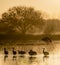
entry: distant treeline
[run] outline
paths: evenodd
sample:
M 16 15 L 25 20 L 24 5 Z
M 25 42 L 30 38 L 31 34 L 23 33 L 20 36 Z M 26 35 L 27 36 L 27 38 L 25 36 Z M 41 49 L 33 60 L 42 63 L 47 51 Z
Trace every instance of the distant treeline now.
M 11 34 L 6 34 L 4 35 L 0 35 L 0 40 L 41 40 L 43 39 L 41 38 L 48 37 L 52 40 L 60 40 L 60 35 L 43 35 L 45 34 L 39 35 L 27 35 L 17 34 L 19 35 Z

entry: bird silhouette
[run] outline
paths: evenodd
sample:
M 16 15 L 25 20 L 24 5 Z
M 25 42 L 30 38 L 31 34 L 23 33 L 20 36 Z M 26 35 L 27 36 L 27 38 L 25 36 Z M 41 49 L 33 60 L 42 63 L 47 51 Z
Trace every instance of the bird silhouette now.
M 4 62 L 8 56 L 8 52 L 6 48 L 4 48 Z
M 31 50 L 27 53 L 29 53 L 29 55 L 37 55 L 37 53 L 35 51 Z
M 44 56 L 48 56 L 49 54 L 49 52 L 47 52 L 46 53 L 45 48 L 43 48 L 43 52 Z
M 7 55 L 8 55 L 8 52 L 6 48 L 4 48 L 4 54 Z
M 13 51 L 13 55 L 16 55 L 17 53 L 14 49 L 14 47 L 12 53 Z
M 25 54 L 27 52 L 23 51 L 19 51 L 18 49 L 18 54 Z

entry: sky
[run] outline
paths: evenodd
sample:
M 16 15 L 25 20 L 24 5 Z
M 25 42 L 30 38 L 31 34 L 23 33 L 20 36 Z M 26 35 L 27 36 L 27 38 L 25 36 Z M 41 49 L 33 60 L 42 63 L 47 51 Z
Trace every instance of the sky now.
M 36 9 L 37 10 L 39 10 L 43 12 L 45 17 L 48 18 L 56 18 L 60 19 L 60 0 L 0 0 L 0 17 L 2 13 L 6 11 L 10 8 L 14 6 L 23 6 L 32 7 Z

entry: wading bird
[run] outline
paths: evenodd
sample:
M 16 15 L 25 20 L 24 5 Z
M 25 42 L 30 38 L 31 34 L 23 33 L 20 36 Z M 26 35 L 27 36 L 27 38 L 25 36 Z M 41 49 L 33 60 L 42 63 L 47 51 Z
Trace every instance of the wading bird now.
M 37 55 L 37 53 L 35 51 L 31 50 L 27 53 L 29 53 L 29 55 Z
M 4 48 L 4 54 L 7 55 L 8 55 L 8 50 L 7 52 L 6 48 Z
M 43 48 L 43 54 L 46 56 L 50 55 L 49 54 L 49 52 L 47 52 L 46 53 L 45 48 Z

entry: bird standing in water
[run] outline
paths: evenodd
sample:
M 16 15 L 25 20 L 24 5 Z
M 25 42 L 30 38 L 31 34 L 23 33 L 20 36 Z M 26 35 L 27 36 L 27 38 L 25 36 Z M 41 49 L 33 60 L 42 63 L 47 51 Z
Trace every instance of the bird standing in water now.
M 4 62 L 8 56 L 8 52 L 6 48 L 4 48 Z
M 27 53 L 29 53 L 29 55 L 37 55 L 37 53 L 35 51 L 31 50 Z
M 46 53 L 45 48 L 43 48 L 43 54 L 46 56 L 50 55 L 49 54 L 49 52 L 47 52 Z
M 16 55 L 17 53 L 14 49 L 14 47 L 12 53 L 13 51 L 13 55 Z
M 16 55 L 17 53 L 14 49 L 14 47 L 12 51 L 13 55 L 13 60 L 16 60 Z
M 25 51 L 19 51 L 18 49 L 18 54 L 22 54 L 22 55 L 26 53 Z
M 4 54 L 7 55 L 8 55 L 8 50 L 7 52 L 6 48 L 4 48 Z

